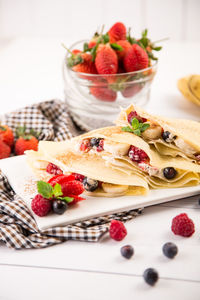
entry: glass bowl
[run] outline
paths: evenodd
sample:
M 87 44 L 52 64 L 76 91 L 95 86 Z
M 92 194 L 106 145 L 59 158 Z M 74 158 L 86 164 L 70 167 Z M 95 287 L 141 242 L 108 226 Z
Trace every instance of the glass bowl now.
M 67 103 L 70 114 L 79 127 L 85 130 L 90 130 L 106 126 L 111 126 L 122 108 L 126 107 L 132 103 L 142 107 L 145 106 L 149 99 L 151 85 L 157 69 L 157 62 L 153 63 L 151 67 L 138 71 L 126 73 L 122 73 L 113 75 L 87 74 L 74 71 L 67 66 L 67 59 L 70 54 L 67 53 L 64 60 L 63 69 L 63 74 L 65 85 L 65 99 Z M 73 44 L 70 48 L 70 50 L 83 48 L 83 44 L 89 41 L 83 40 Z

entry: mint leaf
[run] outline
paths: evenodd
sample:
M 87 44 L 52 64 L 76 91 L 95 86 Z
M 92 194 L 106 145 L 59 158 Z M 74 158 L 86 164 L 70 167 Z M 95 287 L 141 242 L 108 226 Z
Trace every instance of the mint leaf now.
M 112 49 L 117 50 L 122 51 L 123 49 L 124 48 L 116 43 L 112 43 L 110 44 L 111 48 L 114 48 Z
M 141 125 L 143 125 L 141 128 L 141 132 L 143 132 L 150 127 L 150 124 L 146 123 Z
M 121 130 L 125 132 L 133 132 L 133 130 L 128 126 L 124 127 L 122 127 Z
M 133 131 L 135 135 L 140 136 L 141 134 L 141 133 L 140 129 L 137 129 Z
M 61 201 L 66 201 L 68 203 L 72 202 L 74 199 L 75 198 L 69 197 L 58 197 L 55 199 L 63 200 Z
M 132 122 L 131 123 L 132 126 L 134 130 L 139 128 L 139 122 L 137 118 L 133 118 Z
M 53 188 L 50 184 L 43 181 L 38 181 L 37 183 L 37 187 L 38 193 L 42 195 L 43 197 L 48 199 L 51 198 L 52 198 L 53 194 Z
M 55 198 L 56 198 L 63 195 L 61 187 L 60 183 L 59 185 L 57 182 L 53 188 L 53 194 Z

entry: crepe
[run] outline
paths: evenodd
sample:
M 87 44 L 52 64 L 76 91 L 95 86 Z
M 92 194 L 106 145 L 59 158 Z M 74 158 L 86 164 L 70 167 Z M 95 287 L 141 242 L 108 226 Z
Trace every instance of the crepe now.
M 123 127 L 126 126 L 130 126 L 127 117 L 132 112 L 136 112 L 140 118 L 146 118 L 145 123 L 150 124 L 150 128 L 144 131 L 140 136 L 149 144 L 153 145 L 160 154 L 175 157 L 179 156 L 183 157 L 188 160 L 192 161 L 196 163 L 200 163 L 200 123 L 190 120 L 168 118 L 159 116 L 152 115 L 146 112 L 142 109 L 136 106 L 130 105 L 127 109 L 122 111 L 119 116 L 115 123 L 119 126 Z M 166 132 L 170 136 L 166 139 Z M 151 131 L 149 130 L 154 129 Z
M 140 137 L 132 133 L 122 131 L 120 126 L 114 126 L 95 130 L 75 138 L 71 142 L 75 152 L 81 153 L 81 146 L 84 142 L 95 138 L 97 140 L 101 138 L 104 142 L 103 150 L 98 152 L 97 146 L 90 148 L 86 155 L 96 155 L 101 157 L 105 160 L 107 165 L 122 172 L 127 176 L 131 176 L 132 174 L 136 174 L 140 177 L 146 180 L 151 188 L 169 188 L 180 187 L 199 184 L 200 180 L 200 165 L 197 164 L 182 157 L 175 157 L 162 155 L 150 144 Z M 145 158 L 141 160 L 136 157 L 133 161 L 128 154 L 132 146 L 139 151 L 145 154 Z M 177 174 L 173 178 L 169 179 L 164 176 L 164 172 L 165 168 L 174 168 Z
M 106 165 L 105 161 L 98 154 L 78 153 L 74 150 L 74 146 L 73 142 L 50 142 L 44 141 L 39 143 L 39 148 L 37 152 L 32 150 L 26 151 L 27 161 L 29 165 L 37 177 L 43 180 L 47 180 L 53 176 L 46 172 L 47 163 L 53 163 L 62 169 L 64 174 L 73 173 L 77 173 L 102 183 L 103 189 L 101 186 L 93 192 L 88 192 L 88 194 L 95 196 L 105 196 L 109 197 L 125 195 L 143 195 L 147 193 L 149 189 L 147 183 L 143 177 L 133 173 L 127 177 L 124 176 L 124 172 L 122 172 L 116 168 Z

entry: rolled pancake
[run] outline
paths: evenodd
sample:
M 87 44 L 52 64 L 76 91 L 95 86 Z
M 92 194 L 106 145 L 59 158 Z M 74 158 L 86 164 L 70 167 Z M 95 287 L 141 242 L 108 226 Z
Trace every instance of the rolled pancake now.
M 40 178 L 45 179 L 46 169 L 47 164 L 50 162 L 56 165 L 62 169 L 64 173 L 78 173 L 93 179 L 96 180 L 116 185 L 120 185 L 129 186 L 125 194 L 128 195 L 135 195 L 146 194 L 149 188 L 147 183 L 143 177 L 133 173 L 130 175 L 124 176 L 124 173 L 117 169 L 110 166 L 106 165 L 105 161 L 99 155 L 84 153 L 77 153 L 74 151 L 73 144 L 69 142 L 49 142 L 45 141 L 39 143 L 39 148 L 37 152 L 32 150 L 26 151 L 28 165 L 29 164 L 35 174 Z M 101 190 L 96 191 L 91 193 L 91 195 L 96 196 L 118 196 L 122 193 L 112 195 Z
M 103 159 L 106 160 L 107 164 L 121 171 L 128 175 L 132 174 L 136 174 L 141 177 L 145 178 L 145 179 L 152 188 L 179 187 L 191 185 L 195 185 L 199 184 L 200 180 L 199 173 L 200 175 L 200 165 L 186 159 L 182 157 L 173 157 L 164 155 L 160 155 L 156 149 L 150 145 L 140 137 L 128 132 L 123 132 L 120 127 L 114 126 L 116 127 L 109 127 L 95 130 L 86 134 L 80 136 L 72 139 L 72 143 L 74 146 L 74 151 L 76 151 L 82 140 L 93 137 L 98 138 L 104 138 L 105 143 L 109 142 L 107 141 L 113 142 L 113 148 L 116 148 L 116 143 L 123 145 L 128 145 L 128 149 L 132 145 L 143 150 L 148 156 L 150 160 L 150 165 L 154 168 L 161 170 L 168 167 L 172 167 L 177 170 L 177 175 L 172 179 L 168 179 L 164 177 L 163 172 L 160 171 L 158 174 L 148 174 L 140 168 L 138 164 L 130 160 L 130 158 L 126 155 L 118 155 L 110 148 L 111 152 L 103 151 L 99 152 L 97 156 L 102 156 Z M 87 152 L 90 154 L 91 151 Z M 93 155 L 93 149 L 92 152 Z
M 196 159 L 194 153 L 195 153 L 200 154 L 200 123 L 195 121 L 182 119 L 169 118 L 153 115 L 148 113 L 142 109 L 136 106 L 130 105 L 126 110 L 122 110 L 118 118 L 115 122 L 118 126 L 130 126 L 127 119 L 128 114 L 133 111 L 136 111 L 139 116 L 146 119 L 152 123 L 160 125 L 164 131 L 168 131 L 179 139 L 184 141 L 185 149 L 181 145 L 181 147 L 177 146 L 174 142 L 170 143 L 165 142 L 162 138 L 155 140 L 147 140 L 147 143 L 154 144 L 157 150 L 163 155 L 178 156 L 186 157 L 190 159 Z M 190 153 L 192 148 L 193 153 Z

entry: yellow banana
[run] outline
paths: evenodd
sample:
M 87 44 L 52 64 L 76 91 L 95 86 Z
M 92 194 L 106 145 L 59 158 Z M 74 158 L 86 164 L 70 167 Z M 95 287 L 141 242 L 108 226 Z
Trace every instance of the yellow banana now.
M 200 106 L 200 75 L 192 75 L 185 77 L 178 80 L 178 87 L 182 94 L 190 101 Z

